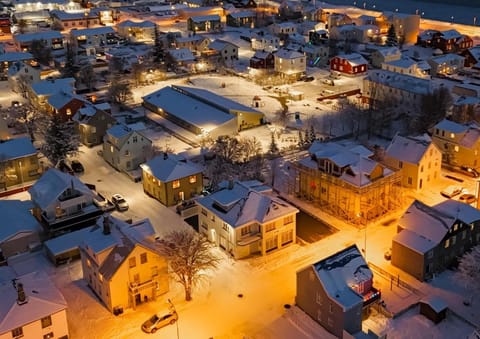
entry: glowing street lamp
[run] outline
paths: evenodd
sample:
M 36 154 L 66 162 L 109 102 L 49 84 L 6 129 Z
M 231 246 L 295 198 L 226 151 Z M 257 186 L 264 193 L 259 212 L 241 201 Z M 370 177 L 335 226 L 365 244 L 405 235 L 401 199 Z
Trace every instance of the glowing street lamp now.
M 473 18 L 473 25 L 476 26 L 476 22 L 477 18 L 475 15 Z

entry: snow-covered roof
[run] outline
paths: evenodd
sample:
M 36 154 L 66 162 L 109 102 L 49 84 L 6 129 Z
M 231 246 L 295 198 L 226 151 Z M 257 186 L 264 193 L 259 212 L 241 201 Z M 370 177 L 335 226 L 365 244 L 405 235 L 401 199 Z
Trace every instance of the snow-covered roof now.
M 401 54 L 400 49 L 397 47 L 384 47 L 376 49 L 376 53 L 377 52 L 383 56 L 385 57 L 388 56 L 397 55 Z
M 468 50 L 473 58 L 477 61 L 480 61 L 480 44 L 469 49 Z
M 438 123 L 433 127 L 436 129 L 443 130 L 449 132 L 456 133 L 463 133 L 468 130 L 469 126 L 462 124 L 457 123 L 453 121 L 445 119 L 444 119 Z
M 427 94 L 431 92 L 431 80 L 425 79 L 389 71 L 383 70 L 375 70 L 370 72 L 366 79 L 376 83 L 380 83 L 387 86 L 400 89 L 409 92 L 419 94 Z
M 154 242 L 158 236 L 153 227 L 148 219 L 144 219 L 131 224 L 125 222 L 110 215 L 105 215 L 98 219 L 96 225 L 88 229 L 88 232 L 84 233 L 84 237 L 81 246 L 84 250 L 91 254 L 95 254 L 95 259 L 99 267 L 99 271 L 107 280 L 111 279 L 124 260 L 127 258 L 136 245 L 140 245 L 154 251 L 156 251 Z M 106 222 L 109 226 L 110 232 L 105 235 L 104 230 Z M 98 254 L 105 251 L 109 251 L 106 256 L 99 256 Z
M 480 98 L 480 86 L 476 84 L 468 83 L 458 83 L 460 84 L 455 84 L 452 89 L 454 90 L 459 89 L 466 89 L 472 91 L 473 91 L 477 94 L 475 95 Z
M 136 131 L 145 131 L 147 128 L 143 122 L 135 122 L 137 123 L 128 124 L 127 127 L 131 129 L 129 130 Z
M 443 212 L 461 221 L 466 224 L 470 224 L 474 222 L 480 221 L 480 211 L 472 206 L 470 205 L 456 200 L 448 199 L 432 207 Z
M 234 228 L 254 222 L 262 224 L 285 215 L 298 212 L 298 209 L 290 205 L 276 196 L 265 191 L 257 191 L 248 181 L 246 185 L 241 182 L 235 182 L 226 187 L 219 190 L 205 197 L 197 199 L 196 203 L 202 207 L 209 210 L 222 220 Z
M 325 291 L 329 296 L 333 300 L 343 307 L 345 311 L 359 304 L 363 304 L 363 296 L 358 293 L 354 290 L 355 286 L 360 286 L 367 281 L 372 280 L 373 274 L 356 245 L 352 245 L 314 264 L 313 267 Z
M 107 130 L 106 133 L 107 134 L 117 139 L 119 139 L 124 138 L 128 136 L 132 133 L 132 129 L 130 128 L 126 125 L 120 124 L 116 124 Z
M 448 308 L 448 306 L 447 302 L 437 295 L 428 295 L 424 297 L 419 301 L 422 303 L 428 304 L 434 311 L 438 313 Z
M 63 35 L 58 31 L 44 31 L 42 32 L 28 33 L 22 34 L 18 34 L 14 35 L 14 39 L 19 42 L 23 43 L 30 42 L 34 40 L 46 40 L 59 39 L 63 39 Z
M 165 154 L 157 156 L 143 164 L 139 165 L 143 170 L 149 172 L 156 178 L 162 182 L 169 182 L 201 173 L 202 169 L 193 163 L 187 161 L 178 155 L 165 153 Z
M 452 29 L 450 30 L 442 31 L 440 32 L 442 37 L 447 40 L 454 39 L 460 39 L 462 36 L 462 34 L 457 31 L 458 30 Z
M 37 153 L 37 151 L 33 145 L 31 139 L 27 137 L 21 137 L 5 140 L 0 141 L 0 158 L 3 161 L 15 159 L 33 155 Z
M 235 12 L 228 14 L 233 18 L 243 18 L 256 17 L 256 12 L 252 11 L 237 11 L 239 12 Z
M 88 36 L 90 36 L 102 34 L 106 34 L 115 33 L 115 30 L 110 26 L 102 26 L 104 27 L 87 28 L 83 29 L 71 30 L 70 33 L 71 33 L 73 37 Z
M 73 93 L 74 89 L 75 79 L 73 78 L 62 78 L 58 79 L 48 79 L 37 82 L 31 85 L 32 90 L 38 95 L 51 95 L 63 91 L 63 92 L 68 91 Z
M 83 183 L 76 177 L 53 168 L 50 168 L 42 175 L 28 191 L 33 202 L 43 210 L 49 206 L 52 202 L 56 201 L 61 194 L 68 188 L 73 187 L 84 194 L 93 196 L 93 192 Z
M 31 53 L 25 52 L 5 52 L 7 53 L 0 54 L 0 62 L 11 62 L 27 60 L 33 59 L 33 55 Z
M 67 308 L 67 304 L 62 294 L 55 286 L 44 271 L 39 271 L 16 277 L 16 286 L 22 283 L 26 298 L 26 303 L 22 304 L 17 303 L 18 293 L 12 281 L 0 285 L 0 293 L 2 296 L 2 301 L 0 304 L 0 333 L 8 333 L 14 329 L 31 323 L 64 310 Z
M 10 200 L 0 200 L 0 214 L 2 217 L 2 223 L 0 226 L 0 243 L 1 243 L 21 233 L 30 233 L 39 232 L 42 230 L 39 223 L 31 213 L 30 210 L 33 206 L 32 201 Z
M 417 200 L 415 200 L 401 217 L 398 224 L 401 228 L 409 230 L 421 237 L 431 240 L 434 244 L 439 244 L 455 222 L 456 218 L 437 208 L 428 206 Z
M 265 59 L 270 55 L 272 55 L 272 53 L 264 51 L 256 51 L 252 58 L 261 59 Z
M 364 65 L 368 64 L 367 60 L 361 55 L 357 53 L 351 53 L 349 54 L 339 54 L 335 57 L 341 59 L 346 60 L 352 65 L 354 66 L 359 65 Z
M 129 20 L 125 20 L 118 24 L 117 27 L 129 27 L 148 28 L 153 28 L 155 27 L 155 23 L 152 22 L 147 20 L 148 21 L 143 21 L 137 22 Z
M 82 229 L 64 234 L 60 236 L 50 239 L 44 242 L 44 246 L 48 249 L 48 251 L 54 255 L 59 255 L 66 252 L 73 250 L 78 249 L 83 240 L 84 236 L 91 230 L 88 228 L 82 228 Z
M 219 15 L 208 15 L 204 16 L 194 16 L 190 17 L 191 20 L 196 23 L 201 23 L 207 21 L 220 21 L 221 19 Z
M 275 58 L 286 59 L 294 59 L 303 58 L 304 56 L 305 55 L 297 51 L 292 50 L 280 49 L 274 53 Z
M 384 63 L 387 65 L 391 65 L 395 67 L 404 68 L 409 68 L 416 64 L 416 61 L 413 60 L 407 57 L 403 57 L 397 60 L 394 60 L 386 62 Z
M 61 10 L 60 10 L 55 9 L 50 11 L 52 17 L 55 17 L 62 21 L 69 20 L 84 20 L 87 18 L 93 18 L 97 17 L 96 13 L 92 13 L 84 11 L 68 12 Z
M 463 61 L 465 58 L 459 55 L 452 53 L 448 53 L 442 55 L 434 56 L 427 61 L 432 62 L 433 62 L 437 64 L 449 63 L 454 62 L 461 62 L 463 66 Z
M 401 245 L 421 254 L 425 254 L 439 244 L 435 242 L 418 234 L 413 231 L 407 229 L 403 229 L 392 238 L 393 242 L 401 244 Z
M 198 41 L 202 41 L 206 39 L 208 39 L 207 38 L 200 35 L 190 35 L 192 36 L 180 37 L 175 38 L 175 41 L 178 43 L 182 43 Z
M 81 101 L 86 102 L 87 100 L 80 96 L 72 93 L 61 90 L 61 91 L 51 95 L 48 99 L 47 101 L 49 105 L 56 109 L 60 109 L 62 108 L 69 103 L 74 99 L 80 100 Z
M 409 136 L 405 137 L 398 134 L 397 133 L 385 151 L 388 156 L 397 159 L 401 161 L 406 162 L 413 164 L 419 164 L 424 155 L 428 148 L 432 143 L 431 138 L 426 134 L 417 137 Z
M 238 46 L 230 42 L 223 40 L 219 39 L 215 39 L 215 40 L 209 43 L 208 47 L 209 49 L 213 49 L 219 51 L 221 51 L 226 47 L 230 45 L 236 46 L 238 51 Z
M 186 48 L 180 48 L 178 49 L 169 49 L 168 52 L 176 61 L 184 61 L 182 62 L 190 61 L 194 61 L 195 57 L 190 49 Z

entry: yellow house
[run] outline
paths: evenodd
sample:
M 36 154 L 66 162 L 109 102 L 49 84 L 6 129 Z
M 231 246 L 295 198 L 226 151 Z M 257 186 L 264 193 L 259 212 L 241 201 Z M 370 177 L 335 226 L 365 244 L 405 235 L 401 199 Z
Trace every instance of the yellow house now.
M 288 189 L 290 194 L 296 194 L 298 198 L 307 200 L 324 211 L 348 222 L 362 224 L 379 217 L 402 206 L 403 202 L 403 191 L 401 185 L 401 174 L 371 159 L 373 153 L 364 147 L 356 144 L 342 144 L 335 142 L 326 143 L 315 141 L 309 149 L 310 155 L 292 164 L 295 174 L 291 176 Z
M 221 189 L 205 197 L 196 200 L 199 212 L 199 232 L 207 236 L 209 240 L 231 255 L 236 259 L 239 259 L 254 255 L 265 255 L 272 251 L 281 249 L 296 242 L 296 215 L 299 210 L 273 194 L 272 189 L 257 181 L 237 182 L 230 181 L 224 184 Z
M 384 162 L 386 166 L 402 172 L 402 184 L 404 187 L 421 190 L 437 179 L 440 175 L 441 169 L 442 155 L 437 146 L 433 143 L 431 138 L 427 134 L 415 137 L 404 137 L 397 134 L 385 151 Z
M 155 299 L 169 290 L 168 265 L 166 259 L 157 252 L 155 248 L 156 234 L 147 218 L 133 224 L 129 224 L 107 215 L 100 219 L 84 239 L 80 247 L 83 275 L 88 284 L 94 292 L 103 302 L 108 309 L 116 315 L 122 313 L 124 309 L 134 308 L 138 305 Z
M 433 127 L 432 134 L 432 139 L 433 141 L 441 151 L 443 156 L 442 158 L 444 163 L 453 166 L 465 166 L 480 170 L 480 126 L 475 123 L 461 124 L 445 119 Z
M 158 200 L 163 204 L 167 206 L 171 206 L 188 199 L 201 194 L 203 187 L 203 179 L 202 170 L 194 164 L 177 155 L 165 153 L 150 160 L 144 164 L 140 165 L 142 169 L 142 179 L 144 192 Z

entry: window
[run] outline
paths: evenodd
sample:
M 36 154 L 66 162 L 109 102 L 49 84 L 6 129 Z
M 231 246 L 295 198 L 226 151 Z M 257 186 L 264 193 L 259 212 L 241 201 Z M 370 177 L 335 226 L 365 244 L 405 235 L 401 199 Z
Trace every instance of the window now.
M 401 161 L 399 161 L 399 167 L 400 169 L 403 168 L 403 162 Z
M 125 156 L 129 156 L 130 155 L 130 151 L 129 150 L 125 150 Z
M 103 276 L 100 272 L 98 276 L 101 283 L 102 281 L 103 283 Z
M 455 152 L 459 152 L 459 146 L 454 146 L 454 148 Z
M 250 234 L 251 228 L 250 230 L 250 226 L 247 226 L 241 229 L 241 236 L 244 236 Z
M 412 182 L 412 177 L 408 177 L 408 185 L 412 185 L 412 184 L 413 180 Z
M 133 257 L 129 259 L 129 267 L 131 268 L 136 267 L 136 259 L 137 258 Z
M 466 230 L 463 230 L 461 234 L 461 238 L 463 241 L 466 237 Z
M 138 139 L 137 136 L 133 136 L 132 140 L 134 144 L 135 143 L 139 140 Z
M 453 230 L 456 231 L 457 231 L 458 227 L 458 223 L 457 223 L 453 225 L 455 226 L 454 227 Z
M 265 225 L 265 231 L 267 232 L 271 232 L 269 231 L 275 230 L 275 223 L 270 223 Z
M 450 239 L 446 239 L 444 247 L 447 248 L 450 246 Z
M 141 264 L 143 264 L 147 263 L 147 253 L 142 253 L 140 256 L 140 260 Z
M 293 215 L 291 215 L 284 218 L 284 225 L 285 225 L 289 224 L 293 222 Z
M 189 179 L 189 183 L 193 184 L 196 183 L 197 179 L 198 178 L 194 175 L 192 176 L 190 176 Z
M 293 241 L 293 230 L 288 230 L 290 231 L 284 232 L 281 235 L 281 241 L 282 245 L 285 245 Z
M 207 211 L 206 210 L 202 208 L 201 213 L 203 214 L 201 215 L 207 216 Z
M 41 321 L 42 328 L 45 328 L 52 325 L 52 323 L 51 316 L 49 316 L 42 318 Z
M 172 182 L 172 186 L 175 190 L 175 188 L 179 188 L 180 186 L 180 180 L 175 180 Z
M 18 327 L 18 328 L 13 329 L 11 333 L 12 333 L 12 337 L 15 338 L 24 336 L 23 335 L 23 329 L 22 327 Z

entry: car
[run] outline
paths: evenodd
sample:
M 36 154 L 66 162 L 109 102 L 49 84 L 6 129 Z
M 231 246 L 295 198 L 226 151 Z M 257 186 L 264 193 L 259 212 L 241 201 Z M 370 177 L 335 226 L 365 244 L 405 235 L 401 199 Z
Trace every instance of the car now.
M 67 173 L 71 175 L 74 175 L 74 172 L 72 168 L 67 164 L 65 160 L 60 160 L 57 166 L 57 168 L 61 171 L 65 173 Z
M 157 330 L 169 325 L 173 325 L 178 320 L 178 316 L 176 311 L 170 311 L 170 312 L 160 316 L 160 315 L 155 314 L 142 324 L 142 330 L 147 333 L 155 333 Z
M 71 165 L 72 170 L 76 173 L 82 173 L 84 172 L 84 168 L 82 164 L 77 160 L 72 160 Z
M 440 192 L 441 194 L 442 195 L 448 198 L 452 198 L 462 193 L 463 189 L 461 186 L 454 185 L 450 185 Z
M 116 209 L 120 211 L 124 211 L 128 210 L 129 206 L 127 202 L 123 197 L 122 195 L 118 194 L 114 194 L 113 196 L 112 194 L 111 202 L 115 205 Z
M 109 203 L 109 202 L 102 194 L 98 193 L 96 193 L 98 194 L 94 197 L 93 202 L 96 206 L 101 208 L 103 209 L 107 207 Z
M 466 166 L 462 166 L 459 168 L 459 172 L 471 177 L 476 178 L 478 178 L 480 175 L 476 169 Z
M 460 195 L 459 200 L 459 201 L 463 202 L 467 204 L 471 204 L 475 202 L 477 200 L 474 194 L 465 193 L 465 194 Z
M 312 76 L 306 76 L 301 79 L 302 80 L 305 82 L 311 82 L 315 80 L 316 79 Z

